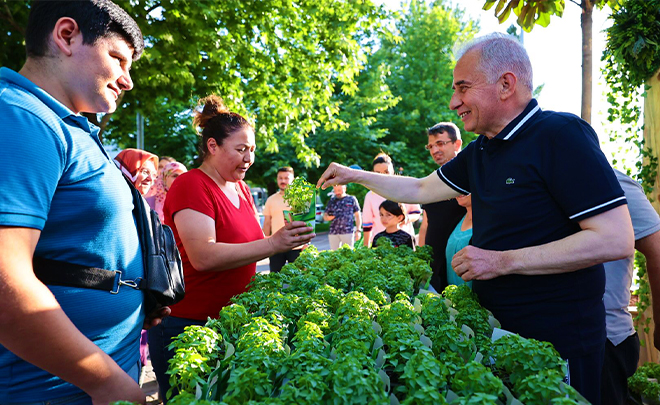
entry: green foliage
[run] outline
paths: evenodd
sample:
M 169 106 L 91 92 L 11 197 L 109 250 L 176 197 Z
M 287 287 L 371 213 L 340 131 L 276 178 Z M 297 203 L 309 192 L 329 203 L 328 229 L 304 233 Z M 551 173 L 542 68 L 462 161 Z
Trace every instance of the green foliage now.
M 578 395 L 574 388 L 563 384 L 564 375 L 560 371 L 553 369 L 545 369 L 529 375 L 514 384 L 514 391 L 522 402 L 527 403 L 546 403 L 550 400 L 563 398 L 571 400 L 573 404 L 578 404 L 577 400 Z
M 452 353 L 461 356 L 457 359 L 461 366 L 465 363 L 465 359 L 469 359 L 476 351 L 476 347 L 474 341 L 469 338 L 454 322 L 446 322 L 438 326 L 436 325 L 431 326 L 425 331 L 426 335 L 430 338 L 433 343 L 432 349 L 438 356 L 444 353 Z
M 222 334 L 226 338 L 233 342 L 237 339 L 241 328 L 251 320 L 246 308 L 239 304 L 235 304 L 223 307 L 219 314 L 219 321 L 209 321 L 208 327 L 215 327 L 214 329 Z
M 414 266 L 427 265 L 422 256 L 408 250 L 386 246 L 378 249 L 361 249 L 303 253 L 301 262 L 285 266 L 282 272 L 267 275 L 252 284 L 253 289 L 234 298 L 235 304 L 222 310 L 218 319 L 209 319 L 205 327 L 188 328 L 175 342 L 177 356 L 170 369 L 173 385 L 185 391 L 172 403 L 205 405 L 220 404 L 356 404 L 386 404 L 395 398 L 406 404 L 446 404 L 449 395 L 453 404 L 494 404 L 503 382 L 511 385 L 507 372 L 515 374 L 519 369 L 508 370 L 509 363 L 532 375 L 554 363 L 548 360 L 549 345 L 525 341 L 502 344 L 491 352 L 499 361 L 492 367 L 504 381 L 497 380 L 487 366 L 478 363 L 484 358 L 476 350 L 475 341 L 491 330 L 474 332 L 455 323 L 465 309 L 478 313 L 478 304 L 470 289 L 450 287 L 446 292 L 455 303 L 436 295 L 413 296 L 404 282 L 404 291 L 392 289 L 391 277 L 375 277 L 384 274 L 413 282 Z M 346 277 L 346 295 L 325 283 L 338 272 Z M 314 283 L 303 281 L 311 290 L 296 289 L 294 284 L 305 278 L 316 279 Z M 366 293 L 359 290 L 366 280 L 378 280 Z M 566 388 L 557 383 L 553 390 L 569 393 Z M 524 393 L 532 392 L 524 383 L 520 383 Z M 392 302 L 384 290 L 391 291 Z M 506 353 L 509 345 L 514 354 Z M 460 395 L 448 394 L 449 389 Z
M 294 379 L 290 380 L 282 389 L 282 393 L 280 394 L 280 398 L 284 403 L 289 404 L 314 405 L 323 403 L 323 399 L 328 393 L 329 388 L 324 379 L 322 374 L 308 374 L 300 375 Z
M 444 391 L 447 385 L 449 377 L 449 371 L 445 365 L 435 358 L 431 352 L 427 350 L 420 350 L 413 355 L 405 366 L 402 376 L 408 393 L 407 397 L 415 397 L 415 393 L 427 389 L 435 390 L 439 397 L 439 390 Z
M 628 378 L 628 388 L 635 394 L 640 395 L 649 400 L 659 402 L 660 400 L 660 385 L 658 382 L 660 379 L 660 365 L 656 363 L 646 363 L 637 369 L 634 375 Z
M 490 370 L 481 364 L 474 361 L 470 361 L 451 378 L 451 387 L 454 392 L 463 396 L 469 396 L 476 393 L 480 393 L 492 395 L 498 398 L 503 392 L 503 385 L 502 381 L 495 377 Z
M 469 396 L 464 397 L 460 397 L 450 403 L 452 405 L 496 405 L 501 403 L 497 401 L 497 397 L 493 395 L 482 393 L 476 393 Z
M 385 396 L 385 392 L 382 388 L 383 383 L 376 371 L 372 368 L 365 368 L 355 359 L 351 357 L 344 357 L 334 362 L 330 369 L 330 389 L 333 393 L 332 400 L 328 403 L 336 405 L 352 404 L 359 405 L 365 404 L 374 405 L 385 405 L 389 404 L 389 399 Z
M 337 352 L 348 353 L 356 351 L 364 355 L 368 353 L 378 335 L 373 328 L 371 321 L 366 318 L 349 318 L 345 320 L 340 324 L 336 326 L 332 343 Z
M 28 2 L 23 2 L 4 0 L 0 0 L 0 66 L 7 67 L 17 71 L 21 68 L 26 58 L 25 43 L 24 37 L 29 13 Z
M 640 87 L 647 80 L 655 74 L 660 66 L 660 53 L 658 49 L 660 42 L 660 0 L 624 0 L 619 2 L 610 18 L 613 20 L 613 25 L 607 29 L 607 44 L 602 59 L 606 61 L 607 81 L 625 93 Z
M 377 127 L 387 129 L 387 135 L 383 137 L 382 149 L 393 157 L 396 172 L 403 168 L 403 174 L 416 177 L 425 176 L 437 167 L 423 147 L 427 142 L 426 129 L 441 121 L 453 121 L 462 129 L 462 124 L 455 112 L 448 109 L 452 92 L 450 84 L 453 80 L 452 71 L 455 63 L 451 56 L 454 43 L 473 37 L 479 29 L 474 23 L 465 19 L 462 11 L 457 8 L 453 9 L 443 1 L 428 2 L 421 0 L 413 0 L 395 19 L 395 37 L 382 38 L 382 46 L 369 60 L 369 66 L 386 66 L 387 75 L 385 81 L 393 95 L 400 100 L 395 106 L 379 113 Z M 462 133 L 464 144 L 467 145 L 475 136 L 468 133 Z
M 447 403 L 445 398 L 442 394 L 436 387 L 432 387 L 428 386 L 415 391 L 410 393 L 406 396 L 405 400 L 401 402 L 401 405 L 425 405 L 429 404 L 440 405 L 446 405 Z
M 353 318 L 361 318 L 370 320 L 374 318 L 378 310 L 378 305 L 367 297 L 362 293 L 356 291 L 352 291 L 342 298 L 336 313 L 337 317 L 341 319 L 342 317 Z
M 422 309 L 421 316 L 423 320 L 423 324 L 426 328 L 437 325 L 442 325 L 449 321 L 450 315 L 445 301 L 442 297 L 432 294 L 425 294 L 422 298 Z
M 229 405 L 240 405 L 245 404 L 251 400 L 259 400 L 270 395 L 274 388 L 268 374 L 260 368 L 254 367 L 247 368 L 237 368 L 232 370 L 226 393 L 222 401 Z
M 500 23 L 504 23 L 509 17 L 512 11 L 517 17 L 517 24 L 527 32 L 531 32 L 535 24 L 545 27 L 549 25 L 552 14 L 561 18 L 564 10 L 564 0 L 529 0 L 525 1 L 513 0 L 487 0 L 483 7 L 484 10 L 489 10 L 497 3 L 494 12 Z
M 171 395 L 172 390 L 176 388 L 180 391 L 193 390 L 197 384 L 205 383 L 205 376 L 211 372 L 217 360 L 223 351 L 219 346 L 222 341 L 222 336 L 211 329 L 203 326 L 192 325 L 185 327 L 184 332 L 175 338 L 167 348 L 174 351 L 174 356 L 169 361 L 169 368 L 167 373 L 170 374 L 170 384 L 171 388 L 167 396 Z
M 491 354 L 495 361 L 495 368 L 501 375 L 502 379 L 515 385 L 526 377 L 536 374 L 543 370 L 553 370 L 560 375 L 565 375 L 565 363 L 552 345 L 546 342 L 542 342 L 532 339 L 525 339 L 516 334 L 511 334 L 502 337 L 493 343 Z
M 307 166 L 318 163 L 319 156 L 305 144 L 305 137 L 324 125 L 334 123 L 340 106 L 333 96 L 336 87 L 349 95 L 357 91 L 356 77 L 366 60 L 367 51 L 362 46 L 363 39 L 379 31 L 381 22 L 387 18 L 384 9 L 368 1 L 324 0 L 311 2 L 269 0 L 256 2 L 233 0 L 217 2 L 138 0 L 119 0 L 118 4 L 137 21 L 145 37 L 146 47 L 143 57 L 133 65 L 132 76 L 136 90 L 125 93 L 119 110 L 102 124 L 107 124 L 105 136 L 122 147 L 135 146 L 135 116 L 139 111 L 145 118 L 145 146 L 155 153 L 172 155 L 183 162 L 190 163 L 194 155 L 195 131 L 191 128 L 189 113 L 196 99 L 213 92 L 222 95 L 231 109 L 255 118 L 259 147 L 275 153 L 278 148 L 278 140 L 285 139 L 295 150 L 296 157 Z M 15 2 L 3 0 L 0 17 L 0 64 L 18 69 L 24 61 L 22 28 L 26 26 L 29 2 Z
M 302 177 L 296 177 L 292 182 L 285 190 L 283 197 L 284 201 L 290 206 L 293 213 L 304 213 L 308 211 L 314 195 L 315 186 L 308 182 Z
M 395 300 L 393 303 L 383 306 L 378 314 L 377 320 L 380 325 L 385 327 L 390 324 L 395 323 L 416 323 L 421 324 L 421 319 L 415 311 L 413 305 L 409 302 L 411 301 L 403 299 L 405 300 Z

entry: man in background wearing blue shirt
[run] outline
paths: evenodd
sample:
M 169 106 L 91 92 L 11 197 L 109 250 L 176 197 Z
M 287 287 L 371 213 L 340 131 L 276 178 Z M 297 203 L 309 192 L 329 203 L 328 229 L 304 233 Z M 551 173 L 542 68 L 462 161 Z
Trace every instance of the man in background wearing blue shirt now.
M 121 93 L 134 87 L 129 72 L 132 62 L 140 57 L 144 46 L 142 35 L 136 23 L 124 10 L 108 0 L 82 1 L 33 1 L 26 33 L 27 61 L 18 73 L 6 68 L 0 69 L 0 160 L 4 166 L 0 179 L 0 404 L 29 403 L 106 404 L 118 400 L 146 402 L 137 380 L 139 369 L 139 338 L 142 327 L 159 323 L 158 315 L 145 322 L 142 291 L 124 287 L 115 294 L 100 290 L 45 285 L 34 275 L 33 257 L 54 260 L 86 266 L 122 271 L 122 278 L 133 280 L 144 275 L 141 251 L 132 211 L 132 198 L 127 184 L 101 145 L 97 128 L 79 113 L 110 113 L 115 111 Z
M 475 39 L 456 52 L 451 109 L 456 111 L 467 130 L 481 135 L 453 159 L 426 178 L 390 177 L 353 170 L 332 162 L 317 184 L 324 187 L 336 184 L 360 183 L 386 198 L 407 203 L 429 203 L 471 193 L 473 208 L 473 242 L 454 256 L 452 267 L 464 281 L 473 280 L 473 288 L 483 306 L 491 311 L 504 328 L 525 337 L 551 342 L 568 363 L 570 384 L 593 404 L 600 404 L 600 382 L 605 340 L 605 313 L 602 299 L 605 285 L 603 262 L 621 259 L 633 253 L 634 237 L 623 191 L 599 146 L 597 136 L 588 124 L 572 114 L 542 111 L 532 96 L 532 68 L 526 51 L 515 38 L 497 33 Z

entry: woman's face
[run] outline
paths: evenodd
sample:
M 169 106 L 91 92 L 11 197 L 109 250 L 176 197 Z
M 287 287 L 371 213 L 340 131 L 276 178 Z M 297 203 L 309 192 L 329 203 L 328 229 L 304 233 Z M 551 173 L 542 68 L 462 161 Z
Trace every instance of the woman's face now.
M 254 162 L 255 153 L 255 136 L 251 127 L 244 127 L 234 132 L 227 137 L 221 145 L 217 145 L 214 139 L 209 139 L 208 148 L 211 155 L 212 164 L 218 173 L 225 181 L 232 182 L 236 182 L 244 179 L 247 171 Z
M 160 175 L 161 174 L 163 169 L 170 161 L 166 159 L 161 159 L 159 160 L 158 171 L 158 175 Z
M 394 173 L 393 165 L 388 163 L 378 163 L 374 165 L 373 166 L 373 171 L 377 173 L 393 175 Z
M 163 181 L 166 189 L 168 190 L 172 187 L 171 186 L 174 181 L 179 175 L 183 173 L 182 171 L 178 170 L 173 172 L 172 172 L 168 175 L 164 177 Z
M 471 207 L 471 195 L 468 195 L 464 196 L 460 196 L 456 198 L 457 201 L 460 206 L 467 208 Z
M 136 180 L 134 184 L 137 189 L 141 195 L 146 195 L 153 184 L 155 179 L 157 175 L 156 168 L 152 160 L 147 160 L 138 171 Z

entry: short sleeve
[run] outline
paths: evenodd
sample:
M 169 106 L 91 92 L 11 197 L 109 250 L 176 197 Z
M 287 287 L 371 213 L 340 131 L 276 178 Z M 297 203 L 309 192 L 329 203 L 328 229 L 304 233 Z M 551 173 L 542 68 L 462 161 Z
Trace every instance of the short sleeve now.
M 414 241 L 412 237 L 412 236 L 407 233 L 404 234 L 407 236 L 405 244 L 407 246 L 414 249 Z
M 657 232 L 660 231 L 660 218 L 655 210 L 646 197 L 641 186 L 631 178 L 616 170 L 615 171 L 616 176 L 625 194 L 634 230 L 635 240 L 638 240 Z
M 360 210 L 359 202 L 355 196 L 351 196 L 351 197 L 353 201 L 353 213 L 359 212 Z
M 407 214 L 411 215 L 414 214 L 420 214 L 422 211 L 422 209 L 420 205 L 418 204 L 406 204 L 407 208 Z
M 371 229 L 374 225 L 375 217 L 373 210 L 373 206 L 371 196 L 374 194 L 371 191 L 366 194 L 364 202 L 362 216 L 363 224 L 363 228 L 367 228 Z
M 576 118 L 570 120 L 564 125 L 559 127 L 555 133 L 547 137 L 544 143 L 545 155 L 549 158 L 542 166 L 542 174 L 548 186 L 550 193 L 568 218 L 574 221 L 579 221 L 602 213 L 626 203 L 626 199 L 612 168 L 600 148 L 596 134 L 587 123 Z
M 268 198 L 264 206 L 263 211 L 263 215 L 266 216 L 273 216 L 272 209 L 273 209 L 272 204 L 273 206 L 273 200 L 272 196 Z
M 336 199 L 333 197 L 331 197 L 327 204 L 325 212 L 329 215 L 332 216 L 334 216 L 334 208 Z
M 480 138 L 476 141 L 473 141 L 454 158 L 439 168 L 438 168 L 436 172 L 442 181 L 457 192 L 465 195 L 470 194 L 470 189 L 468 169 L 468 157 L 474 153 L 475 144 Z
M 0 225 L 34 228 L 42 230 L 46 221 L 54 194 L 65 167 L 65 149 L 63 138 L 38 117 L 32 113 L 14 105 L 0 104 L 0 115 L 4 124 L 0 127 L 0 161 L 4 164 L 0 178 Z
M 185 209 L 191 209 L 208 216 L 215 220 L 216 214 L 211 191 L 202 177 L 194 171 L 190 171 L 179 176 L 170 189 L 167 195 L 165 203 L 165 215 L 171 219 L 173 224 L 173 216 L 178 212 Z

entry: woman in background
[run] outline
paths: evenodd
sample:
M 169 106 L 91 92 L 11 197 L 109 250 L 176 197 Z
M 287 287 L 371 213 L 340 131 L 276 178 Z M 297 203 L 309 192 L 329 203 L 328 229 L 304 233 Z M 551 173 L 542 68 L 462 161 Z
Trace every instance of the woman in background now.
M 375 235 L 380 233 L 386 230 L 380 221 L 380 204 L 386 199 L 370 190 L 365 196 L 362 213 L 364 245 L 368 247 L 371 245 Z M 410 234 L 413 239 L 415 238 L 415 232 L 412 224 L 419 219 L 422 211 L 419 204 L 404 204 L 404 211 L 406 218 L 405 222 L 400 229 Z M 379 153 L 374 159 L 372 163 L 372 170 L 377 173 L 390 175 L 394 175 L 394 170 L 392 160 L 390 156 L 384 153 Z
M 181 163 L 174 161 L 166 164 L 162 169 L 160 174 L 156 180 L 155 183 L 146 199 L 152 209 L 157 212 L 161 222 L 164 222 L 164 218 L 163 209 L 167 193 L 175 179 L 180 175 L 187 172 L 187 168 Z
M 459 285 L 466 284 L 471 288 L 472 282 L 466 282 L 456 274 L 452 266 L 452 260 L 455 254 L 467 246 L 472 238 L 472 214 L 471 195 L 457 197 L 456 199 L 459 205 L 466 208 L 466 214 L 461 220 L 450 235 L 447 242 L 445 253 L 447 268 L 447 277 L 448 285 Z
M 120 152 L 114 159 L 115 163 L 122 172 L 126 178 L 130 180 L 143 197 L 147 195 L 152 187 L 157 174 L 157 168 L 159 161 L 157 156 L 149 152 L 142 150 L 129 148 Z M 147 331 L 142 329 L 140 343 L 140 360 L 143 368 L 146 364 L 149 353 L 147 342 Z M 142 372 L 140 375 L 140 382 L 142 377 Z
M 120 152 L 114 159 L 115 163 L 122 172 L 126 178 L 130 180 L 140 193 L 143 196 L 147 195 L 152 186 L 157 175 L 158 157 L 151 153 L 143 150 L 128 148 Z

